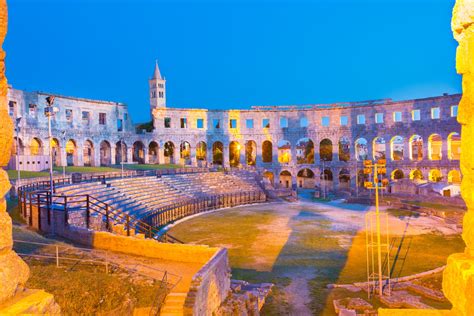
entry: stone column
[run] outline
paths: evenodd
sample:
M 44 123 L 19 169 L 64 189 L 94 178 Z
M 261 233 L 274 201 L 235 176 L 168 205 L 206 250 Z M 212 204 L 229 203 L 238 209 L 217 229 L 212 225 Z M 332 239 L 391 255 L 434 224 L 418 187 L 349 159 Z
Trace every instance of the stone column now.
M 24 286 L 29 276 L 29 269 L 25 262 L 12 250 L 12 221 L 6 211 L 6 204 L 5 195 L 9 190 L 11 186 L 6 172 L 1 167 L 6 166 L 9 162 L 13 139 L 13 123 L 10 118 L 8 112 L 8 106 L 7 93 L 8 89 L 7 80 L 5 76 L 5 51 L 0 47 L 0 120 L 3 124 L 0 124 L 0 282 L 1 286 L 0 297 L 0 304 L 1 304 L 13 297 L 19 289 Z M 5 0 L 0 0 L 0 46 L 2 46 L 7 30 L 7 8 Z
M 164 164 L 164 149 L 163 147 L 159 147 L 158 150 L 158 163 L 160 164 Z
M 456 71 L 463 76 L 462 81 L 463 95 L 459 105 L 458 121 L 462 125 L 461 134 L 461 149 L 462 153 L 460 164 L 463 177 L 461 187 L 461 192 L 468 209 L 464 217 L 462 238 L 466 244 L 465 252 L 451 255 L 448 259 L 447 265 L 443 275 L 443 291 L 445 295 L 453 305 L 453 314 L 465 316 L 474 315 L 474 214 L 474 153 L 472 149 L 474 145 L 474 28 L 474 0 L 457 0 L 453 11 L 452 26 L 454 37 L 459 43 L 456 56 Z
M 115 165 L 116 163 L 116 148 L 115 144 L 111 144 L 111 148 L 110 152 L 111 158 L 110 156 L 111 165 Z M 100 149 L 98 158 L 99 157 L 97 161 L 97 165 L 99 165 L 101 164 L 100 157 Z
M 228 168 L 229 166 L 230 168 L 229 155 L 229 147 L 228 145 L 224 145 L 223 150 L 223 166 Z
M 84 155 L 83 148 L 84 144 L 83 142 L 79 143 L 79 142 L 77 143 L 76 152 L 77 159 L 74 163 L 76 164 L 76 162 L 78 166 L 83 166 L 84 164 Z
M 143 150 L 144 158 L 144 162 L 145 164 L 149 164 L 149 152 L 147 147 L 145 146 Z
M 128 163 L 132 163 L 133 159 L 133 144 L 132 146 L 128 146 L 127 144 L 126 156 L 127 154 L 126 162 Z

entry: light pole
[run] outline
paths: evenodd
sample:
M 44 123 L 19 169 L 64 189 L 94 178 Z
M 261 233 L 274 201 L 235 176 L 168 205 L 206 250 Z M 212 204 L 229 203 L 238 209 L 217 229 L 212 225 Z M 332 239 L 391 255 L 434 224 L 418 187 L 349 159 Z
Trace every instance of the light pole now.
M 50 192 L 51 198 L 52 200 L 53 190 L 53 173 L 52 152 L 52 146 L 51 144 L 52 140 L 51 121 L 51 117 L 55 115 L 56 112 L 58 112 L 58 108 L 57 107 L 53 107 L 54 100 L 54 96 L 50 96 L 46 98 L 47 103 L 44 114 L 48 119 L 48 130 L 49 152 L 49 165 L 50 187 Z
M 20 116 L 16 118 L 16 129 L 15 127 L 16 135 L 16 159 L 17 179 L 17 183 L 18 183 L 17 187 L 18 187 L 21 181 L 20 165 L 19 158 L 20 145 L 19 136 L 20 128 L 20 124 L 22 117 Z
M 124 175 L 124 141 L 125 137 L 124 133 L 125 127 L 125 115 L 123 115 L 122 122 L 122 132 L 121 149 L 121 175 L 122 179 Z
M 66 131 L 64 130 L 61 132 L 64 149 L 65 151 L 66 149 Z M 66 174 L 66 161 L 62 161 L 62 159 L 61 158 L 62 164 L 63 174 L 63 178 L 65 178 L 66 177 L 65 172 Z M 61 156 L 61 153 L 60 154 Z

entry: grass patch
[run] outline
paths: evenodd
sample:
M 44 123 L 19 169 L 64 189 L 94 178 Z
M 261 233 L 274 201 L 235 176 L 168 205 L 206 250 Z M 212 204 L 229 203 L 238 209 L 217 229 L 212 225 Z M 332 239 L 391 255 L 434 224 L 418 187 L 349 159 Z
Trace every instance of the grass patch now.
M 390 208 L 389 208 L 385 211 L 387 212 L 391 215 L 399 218 L 410 217 L 416 218 L 419 217 L 419 213 L 409 210 L 398 209 Z
M 111 172 L 117 172 L 121 171 L 116 168 L 108 167 L 98 167 L 78 166 L 67 166 L 66 169 L 66 173 L 90 173 Z M 53 167 L 54 171 L 60 173 L 64 172 L 62 167 Z
M 130 170 L 147 170 L 168 169 L 172 169 L 181 168 L 185 167 L 185 166 L 174 164 L 124 164 L 124 168 Z M 120 169 L 121 165 L 116 165 L 118 169 L 119 167 Z
M 20 175 L 21 179 L 33 178 L 38 177 L 45 177 L 50 175 L 48 174 L 50 173 L 41 171 L 42 172 L 26 171 L 20 171 Z M 17 170 L 6 170 L 8 175 L 10 179 L 14 180 L 18 179 L 18 174 Z

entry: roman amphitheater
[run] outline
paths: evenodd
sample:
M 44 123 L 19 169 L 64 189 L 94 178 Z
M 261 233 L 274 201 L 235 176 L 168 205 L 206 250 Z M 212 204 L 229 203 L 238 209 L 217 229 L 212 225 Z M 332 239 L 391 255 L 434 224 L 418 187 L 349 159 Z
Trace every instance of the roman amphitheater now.
M 200 315 L 373 315 L 388 316 L 415 315 L 474 316 L 474 279 L 473 194 L 472 119 L 472 49 L 474 41 L 471 0 L 458 0 L 453 14 L 453 34 L 460 44 L 457 54 L 458 72 L 463 75 L 463 94 L 447 94 L 403 101 L 388 99 L 325 104 L 252 106 L 244 110 L 219 110 L 169 107 L 166 100 L 166 82 L 156 62 L 149 84 L 150 122 L 134 123 L 125 103 L 18 90 L 6 84 L 3 50 L 0 71 L 0 283 L 0 314 Z M 5 0 L 0 0 L 0 44 L 6 35 L 7 13 Z

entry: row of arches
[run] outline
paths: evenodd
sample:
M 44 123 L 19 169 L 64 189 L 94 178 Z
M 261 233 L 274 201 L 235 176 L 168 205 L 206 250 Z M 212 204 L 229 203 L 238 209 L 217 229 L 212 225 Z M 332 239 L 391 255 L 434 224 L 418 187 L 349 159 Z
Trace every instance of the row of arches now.
M 454 169 L 449 171 L 446 177 L 442 174 L 441 170 L 435 168 L 429 170 L 428 175 L 428 181 L 432 182 L 436 182 L 445 181 L 449 183 L 456 184 L 461 184 L 461 174 L 459 170 Z M 414 169 L 409 172 L 408 178 L 415 181 L 418 180 L 426 180 L 420 169 Z M 398 169 L 394 169 L 391 174 L 391 179 L 394 180 L 404 179 L 405 175 L 402 170 Z

